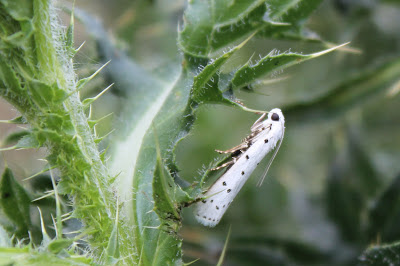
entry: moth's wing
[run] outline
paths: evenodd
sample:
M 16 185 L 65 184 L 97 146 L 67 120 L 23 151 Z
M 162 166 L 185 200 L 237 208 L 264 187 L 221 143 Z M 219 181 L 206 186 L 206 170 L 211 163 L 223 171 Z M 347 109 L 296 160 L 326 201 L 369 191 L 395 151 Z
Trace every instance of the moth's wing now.
M 197 221 L 198 221 L 204 225 L 212 227 L 219 223 L 219 222 L 249 176 L 250 172 L 246 175 L 241 174 L 239 170 L 243 167 L 244 161 L 235 163 L 232 167 L 215 181 L 204 194 L 201 200 L 195 204 L 194 213 Z
M 225 203 L 224 205 L 225 199 L 225 195 L 223 195 L 223 192 L 226 191 L 226 188 L 217 188 L 216 192 L 212 193 L 206 192 L 205 197 L 203 197 L 201 201 L 198 201 L 195 205 L 194 212 L 196 220 L 200 223 L 206 226 L 213 227 L 217 225 L 224 214 L 226 210 L 230 203 Z
M 259 180 L 257 184 L 257 186 L 261 186 L 269 170 L 270 166 L 271 166 L 273 161 L 276 156 L 276 155 L 279 150 L 283 140 L 284 132 L 284 127 L 283 130 L 282 137 L 280 138 L 278 147 L 275 149 L 274 153 L 269 162 L 266 168 L 266 169 L 263 174 Z

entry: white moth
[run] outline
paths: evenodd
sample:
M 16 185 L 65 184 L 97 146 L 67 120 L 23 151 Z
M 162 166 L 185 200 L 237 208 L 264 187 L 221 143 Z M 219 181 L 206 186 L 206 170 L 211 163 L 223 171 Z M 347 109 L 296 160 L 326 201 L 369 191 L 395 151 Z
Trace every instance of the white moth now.
M 213 227 L 218 224 L 228 207 L 231 203 L 257 166 L 261 161 L 270 151 L 274 149 L 278 142 L 280 147 L 284 135 L 284 117 L 280 109 L 276 108 L 271 110 L 268 114 L 264 114 L 251 126 L 251 134 L 243 140 L 243 143 L 227 151 L 215 150 L 220 153 L 232 153 L 233 160 L 218 167 L 212 170 L 216 170 L 231 165 L 228 169 L 208 190 L 203 196 L 202 200 L 195 204 L 194 214 L 197 220 L 203 225 Z M 279 149 L 278 147 L 272 157 L 263 176 L 260 179 L 258 186 L 261 185 L 276 154 Z

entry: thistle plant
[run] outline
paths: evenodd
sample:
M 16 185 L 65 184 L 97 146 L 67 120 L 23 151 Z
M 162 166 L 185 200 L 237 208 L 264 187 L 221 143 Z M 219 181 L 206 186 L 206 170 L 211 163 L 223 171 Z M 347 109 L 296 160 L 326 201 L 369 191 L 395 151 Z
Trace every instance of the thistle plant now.
M 252 90 L 252 86 L 268 76 L 303 62 L 343 48 L 348 43 L 333 45 L 310 35 L 305 30 L 305 22 L 322 1 L 318 0 L 300 1 L 262 1 L 258 0 L 238 1 L 189 1 L 183 15 L 183 22 L 178 31 L 177 47 L 181 54 L 174 68 L 178 71 L 167 80 L 163 80 L 148 72 L 121 52 L 104 36 L 105 32 L 91 16 L 80 10 L 69 9 L 71 15 L 68 28 L 63 27 L 58 16 L 60 12 L 52 0 L 0 0 L 0 95 L 20 112 L 20 116 L 5 122 L 25 125 L 24 131 L 12 136 L 17 143 L 3 147 L 1 151 L 46 148 L 46 167 L 39 173 L 27 178 L 32 182 L 38 175 L 48 172 L 53 185 L 52 191 L 37 201 L 34 194 L 16 181 L 10 168 L 5 168 L 0 185 L 2 217 L 0 231 L 1 242 L 5 247 L 0 249 L 0 262 L 21 265 L 38 263 L 76 265 L 94 264 L 149 265 L 183 265 L 182 239 L 179 233 L 182 226 L 182 210 L 198 200 L 206 186 L 204 180 L 209 179 L 210 171 L 206 171 L 200 182 L 189 182 L 181 175 L 176 162 L 176 147 L 192 130 L 199 106 L 221 104 L 246 112 L 259 113 L 264 110 L 256 110 L 242 104 L 234 95 L 240 90 Z M 74 64 L 75 57 L 79 50 L 74 41 L 74 15 L 91 30 L 107 63 L 88 77 L 79 79 Z M 256 60 L 250 57 L 246 63 L 235 65 L 230 60 L 253 39 L 294 40 L 321 45 L 321 50 L 311 53 L 269 51 Z M 99 143 L 105 138 L 96 134 L 96 125 L 102 121 L 93 118 L 95 101 L 107 93 L 118 93 L 117 88 L 127 96 L 118 99 L 123 107 L 115 116 L 114 131 L 108 139 L 108 149 L 99 151 Z M 312 111 L 317 105 L 320 109 L 339 108 L 365 92 L 360 89 L 355 96 L 344 89 L 335 91 L 346 100 L 325 95 L 311 105 L 306 104 L 289 106 L 286 110 L 294 116 Z M 94 97 L 82 98 L 84 91 L 96 75 L 101 75 L 103 68 L 116 84 L 117 90 L 110 83 Z M 387 81 L 398 74 L 398 61 L 381 68 Z M 80 221 L 81 226 L 74 236 L 67 236 L 66 229 L 69 220 Z M 42 200 L 49 200 L 53 206 L 47 214 L 52 213 L 54 219 L 44 220 Z M 39 212 L 41 223 L 36 225 L 29 212 Z M 356 79 L 353 87 L 361 86 Z

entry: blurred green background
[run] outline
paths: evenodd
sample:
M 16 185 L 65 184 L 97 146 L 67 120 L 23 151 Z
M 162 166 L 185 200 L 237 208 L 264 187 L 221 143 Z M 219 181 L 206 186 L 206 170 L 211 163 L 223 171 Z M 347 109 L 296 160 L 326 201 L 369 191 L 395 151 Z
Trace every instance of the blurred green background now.
M 301 265 L 354 265 L 355 261 L 369 245 L 400 240 L 400 231 L 397 227 L 400 217 L 400 189 L 397 181 L 400 177 L 400 96 L 400 1 L 346 0 L 325 0 L 306 23 L 311 35 L 316 33 L 324 40 L 336 44 L 351 42 L 346 49 L 340 50 L 272 75 L 251 88 L 252 93 L 243 89 L 236 95 L 245 105 L 254 109 L 267 110 L 277 107 L 281 108 L 286 117 L 286 133 L 280 150 L 262 187 L 255 186 L 269 159 L 255 171 L 217 227 L 210 229 L 197 224 L 189 208 L 184 210 L 182 236 L 184 240 L 184 257 L 187 262 L 199 258 L 195 265 L 214 265 L 218 259 L 231 224 L 232 230 L 225 265 L 287 265 L 293 263 Z M 87 27 L 77 20 L 75 45 L 87 42 L 77 55 L 75 64 L 79 75 L 86 76 L 108 60 L 107 55 L 101 48 L 102 44 L 111 44 L 121 52 L 120 56 L 132 60 L 148 73 L 166 79 L 176 74 L 172 68 L 182 60 L 176 44 L 177 30 L 181 26 L 185 2 L 173 0 L 131 1 L 77 0 L 75 6 L 98 19 L 104 27 L 104 32 L 98 35 L 93 28 Z M 218 105 L 207 105 L 200 107 L 195 125 L 189 136 L 179 144 L 176 154 L 181 177 L 191 182 L 199 179 L 201 169 L 205 169 L 218 156 L 213 149 L 228 149 L 238 144 L 249 132 L 249 128 L 258 116 L 229 107 Z M 97 118 L 114 111 L 114 118 L 108 118 L 98 129 L 100 136 L 115 126 L 117 131 L 122 129 L 124 118 L 118 114 L 125 89 L 107 70 L 104 75 L 96 78 L 87 94 L 94 94 L 110 83 L 117 82 L 113 93 L 108 93 L 95 104 L 94 112 Z M 245 62 L 252 56 L 266 55 L 273 49 L 309 53 L 321 50 L 322 44 L 315 42 L 280 41 L 254 38 L 229 62 L 232 66 Z M 31 159 L 44 157 L 42 151 L 11 151 L 2 154 L 18 178 L 24 178 L 40 170 L 42 165 Z M 14 112 L 9 105 L 0 101 L 0 119 L 12 118 Z M 18 127 L 0 124 L 1 139 Z M 71 1 L 63 1 L 60 6 L 71 6 Z M 66 25 L 70 15 L 64 14 Z

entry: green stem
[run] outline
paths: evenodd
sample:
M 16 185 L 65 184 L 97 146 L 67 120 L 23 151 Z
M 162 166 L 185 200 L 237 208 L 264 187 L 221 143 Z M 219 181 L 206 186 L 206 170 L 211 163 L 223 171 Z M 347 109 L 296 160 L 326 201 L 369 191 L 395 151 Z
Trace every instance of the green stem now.
M 70 94 L 77 89 L 72 59 L 68 52 L 65 35 L 58 24 L 55 13 L 50 0 L 33 0 L 33 15 L 31 19 L 18 19 L 15 12 L 20 12 L 17 8 L 4 5 L 0 1 L 0 11 L 2 16 L 12 20 L 12 25 L 6 19 L 0 21 L 1 25 L 8 30 L 9 36 L 17 33 L 27 34 L 25 42 L 1 47 L 0 54 L 0 61 L 5 63 L 0 70 L 0 95 L 15 106 L 27 120 L 31 126 L 31 136 L 35 138 L 39 145 L 48 148 L 49 155 L 47 159 L 52 166 L 57 166 L 61 174 L 61 179 L 57 190 L 70 196 L 74 209 L 74 216 L 82 220 L 87 234 L 87 239 L 92 251 L 100 261 L 106 259 L 101 257 L 104 253 L 110 240 L 117 214 L 117 199 L 107 169 L 101 159 L 95 140 L 95 136 L 88 123 L 88 119 L 85 114 L 83 105 L 79 98 L 79 93 Z M 133 263 L 136 257 L 133 242 L 129 232 L 124 226 L 123 220 L 118 223 L 119 252 L 125 263 Z M 24 29 L 27 23 L 31 23 L 34 29 L 33 35 Z M 29 60 L 17 62 L 10 54 L 23 58 L 29 55 Z

